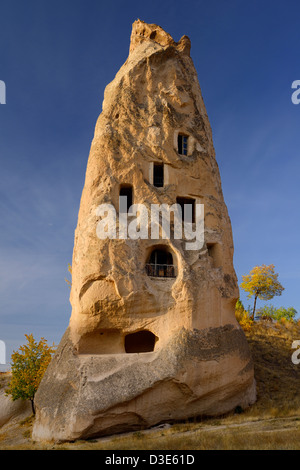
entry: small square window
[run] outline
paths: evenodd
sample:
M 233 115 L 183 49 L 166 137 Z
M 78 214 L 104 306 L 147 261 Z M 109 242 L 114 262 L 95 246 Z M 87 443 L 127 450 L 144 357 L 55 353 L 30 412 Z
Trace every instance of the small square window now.
M 181 134 L 179 134 L 178 137 L 178 153 L 182 155 L 186 155 L 187 157 L 188 147 L 188 136 Z

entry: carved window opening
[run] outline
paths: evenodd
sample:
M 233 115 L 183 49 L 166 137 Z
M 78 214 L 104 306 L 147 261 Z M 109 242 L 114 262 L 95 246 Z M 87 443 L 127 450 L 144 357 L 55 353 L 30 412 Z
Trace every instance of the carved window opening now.
M 122 213 L 128 212 L 133 202 L 133 189 L 131 185 L 123 185 L 122 187 L 121 185 L 119 196 L 127 199 L 122 199 L 120 202 L 119 212 Z
M 164 165 L 159 163 L 154 163 L 153 170 L 153 185 L 156 187 L 163 187 L 164 185 Z
M 151 277 L 170 278 L 175 278 L 176 276 L 175 271 L 175 267 L 173 263 L 173 257 L 171 253 L 164 247 L 158 249 L 154 249 L 151 254 L 146 265 L 146 269 L 147 275 Z
M 125 337 L 125 349 L 126 353 L 141 353 L 150 352 L 154 351 L 155 343 L 157 338 L 153 333 L 147 330 L 143 330 L 145 331 L 140 331 L 135 333 L 127 334 Z
M 188 136 L 183 134 L 178 134 L 178 152 L 180 155 L 184 155 L 187 156 L 188 152 Z
M 214 268 L 221 267 L 222 265 L 222 256 L 221 247 L 219 243 L 207 243 L 208 256 L 209 255 L 210 256 Z
M 191 198 L 177 197 L 176 199 L 176 203 L 181 206 L 182 214 L 182 219 L 183 221 L 195 223 L 195 199 Z

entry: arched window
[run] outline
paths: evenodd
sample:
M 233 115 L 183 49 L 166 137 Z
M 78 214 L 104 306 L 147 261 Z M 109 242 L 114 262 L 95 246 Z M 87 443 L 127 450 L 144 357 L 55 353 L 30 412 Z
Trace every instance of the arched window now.
M 165 247 L 160 247 L 154 249 L 151 253 L 146 266 L 146 271 L 148 276 L 155 277 L 171 278 L 175 278 L 175 267 L 173 263 L 173 256 L 171 252 Z

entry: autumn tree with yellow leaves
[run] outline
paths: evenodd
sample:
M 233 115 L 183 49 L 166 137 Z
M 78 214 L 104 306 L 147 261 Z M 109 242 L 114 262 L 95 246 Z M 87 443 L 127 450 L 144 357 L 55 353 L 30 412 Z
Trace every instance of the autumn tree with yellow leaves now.
M 54 346 L 49 346 L 44 338 L 41 338 L 39 342 L 36 342 L 32 334 L 25 336 L 28 343 L 20 347 L 18 351 L 14 351 L 11 357 L 12 360 L 11 367 L 12 378 L 6 390 L 6 395 L 11 395 L 12 400 L 14 401 L 18 399 L 26 400 L 30 400 L 33 414 L 35 414 L 34 397 L 43 376 L 50 362 L 55 349 Z
M 257 266 L 252 269 L 248 275 L 242 276 L 243 282 L 239 285 L 244 291 L 248 293 L 248 298 L 254 297 L 254 305 L 252 315 L 252 319 L 254 320 L 257 298 L 264 300 L 269 300 L 276 296 L 280 296 L 284 288 L 278 280 L 278 275 L 275 271 L 274 265 L 263 265 L 261 266 Z

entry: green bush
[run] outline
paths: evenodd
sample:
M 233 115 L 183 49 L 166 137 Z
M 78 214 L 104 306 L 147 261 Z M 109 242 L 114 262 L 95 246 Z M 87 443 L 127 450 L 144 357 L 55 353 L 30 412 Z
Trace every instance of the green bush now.
M 290 321 L 294 319 L 297 313 L 297 311 L 292 307 L 287 308 L 281 307 L 277 308 L 272 305 L 266 305 L 258 310 L 257 312 L 257 316 L 261 319 L 269 319 L 277 321 L 279 321 L 283 318 Z

